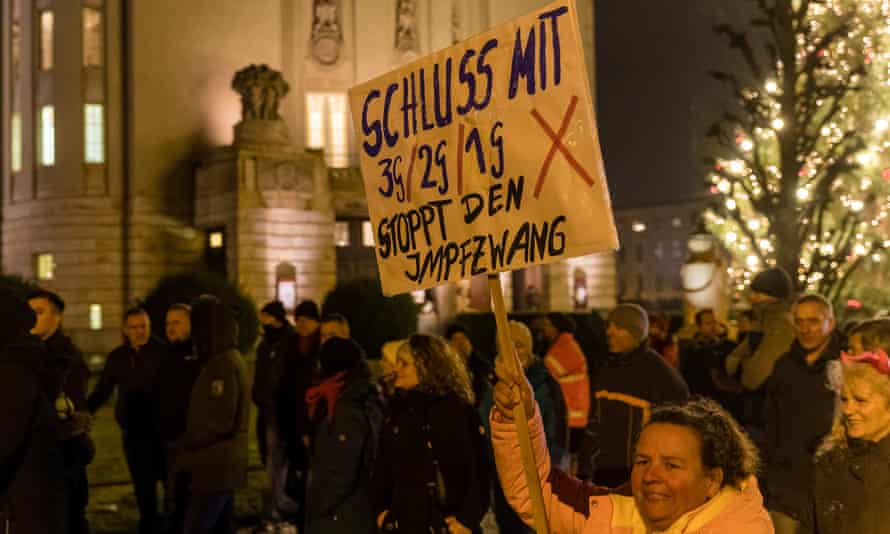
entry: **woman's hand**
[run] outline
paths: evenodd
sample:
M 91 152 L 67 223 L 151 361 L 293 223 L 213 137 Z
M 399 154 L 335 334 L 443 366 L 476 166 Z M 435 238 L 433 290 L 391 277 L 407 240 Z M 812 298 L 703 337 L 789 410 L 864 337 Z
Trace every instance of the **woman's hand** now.
M 450 534 L 472 534 L 472 531 L 459 522 L 454 516 L 449 516 L 445 518 L 445 522 Z
M 517 375 L 514 364 L 507 362 L 503 356 L 496 358 L 495 369 L 498 380 L 494 389 L 494 395 L 495 407 L 501 419 L 507 422 L 512 422 L 514 418 L 514 407 L 522 400 L 527 418 L 531 418 L 535 413 L 533 389 L 524 374 Z

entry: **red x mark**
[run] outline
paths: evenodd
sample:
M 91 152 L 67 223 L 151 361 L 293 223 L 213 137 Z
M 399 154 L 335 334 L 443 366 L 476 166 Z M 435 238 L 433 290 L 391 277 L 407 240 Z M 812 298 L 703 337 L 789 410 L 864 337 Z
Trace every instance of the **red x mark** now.
M 563 119 L 558 133 L 555 133 L 550 126 L 535 108 L 531 110 L 531 114 L 537 121 L 545 132 L 551 139 L 553 143 L 542 165 L 537 181 L 534 192 L 535 198 L 538 198 L 548 173 L 549 167 L 556 152 L 558 150 L 563 154 L 567 161 L 582 178 L 586 181 L 588 185 L 593 185 L 594 181 L 587 172 L 571 154 L 568 149 L 561 141 L 567 130 L 578 101 L 578 97 L 573 95 L 567 111 Z

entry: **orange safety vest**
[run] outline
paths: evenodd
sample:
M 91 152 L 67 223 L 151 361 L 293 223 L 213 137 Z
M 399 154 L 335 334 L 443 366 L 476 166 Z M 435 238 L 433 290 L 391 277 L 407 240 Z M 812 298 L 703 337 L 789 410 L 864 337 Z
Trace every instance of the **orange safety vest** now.
M 590 399 L 591 393 L 586 359 L 581 349 L 571 333 L 564 332 L 558 336 L 548 351 L 544 361 L 551 375 L 560 385 L 566 405 L 568 414 L 568 427 L 573 428 L 583 428 L 587 425 L 590 406 Z

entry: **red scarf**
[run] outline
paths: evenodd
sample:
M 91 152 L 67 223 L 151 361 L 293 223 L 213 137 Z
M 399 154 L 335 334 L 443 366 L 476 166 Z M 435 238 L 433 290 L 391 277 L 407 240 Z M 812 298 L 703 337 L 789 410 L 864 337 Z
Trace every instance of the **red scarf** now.
M 327 408 L 327 418 L 329 422 L 332 421 L 335 407 L 340 392 L 344 384 L 343 378 L 346 374 L 345 370 L 325 380 L 317 386 L 309 388 L 306 393 L 305 398 L 308 410 L 309 418 L 314 421 L 319 400 L 324 400 Z

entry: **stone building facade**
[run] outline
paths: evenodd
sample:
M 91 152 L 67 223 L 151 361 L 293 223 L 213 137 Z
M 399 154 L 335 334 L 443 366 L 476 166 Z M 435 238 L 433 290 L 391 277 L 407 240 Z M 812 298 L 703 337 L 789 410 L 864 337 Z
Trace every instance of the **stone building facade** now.
M 60 292 L 69 304 L 65 324 L 86 351 L 102 352 L 120 340 L 121 313 L 128 304 L 145 295 L 162 275 L 210 267 L 238 282 L 259 302 L 278 296 L 287 300 L 322 299 L 339 279 L 375 274 L 373 246 L 365 232 L 367 218 L 346 98 L 348 87 L 547 3 L 543 0 L 121 0 L 0 0 L 0 128 L 2 175 L 2 271 L 21 274 Z M 609 308 L 615 301 L 614 261 L 607 255 L 576 259 L 504 277 L 509 301 L 521 307 L 530 303 L 542 309 Z M 247 117 L 243 100 L 231 87 L 234 74 L 250 65 L 264 65 L 280 73 L 290 90 L 274 102 L 276 126 L 259 133 L 243 125 L 250 118 L 273 120 L 268 116 Z M 441 288 L 427 294 L 442 321 L 462 310 L 486 307 L 470 281 L 462 288 Z M 593 73 L 593 1 L 578 3 L 582 34 Z

